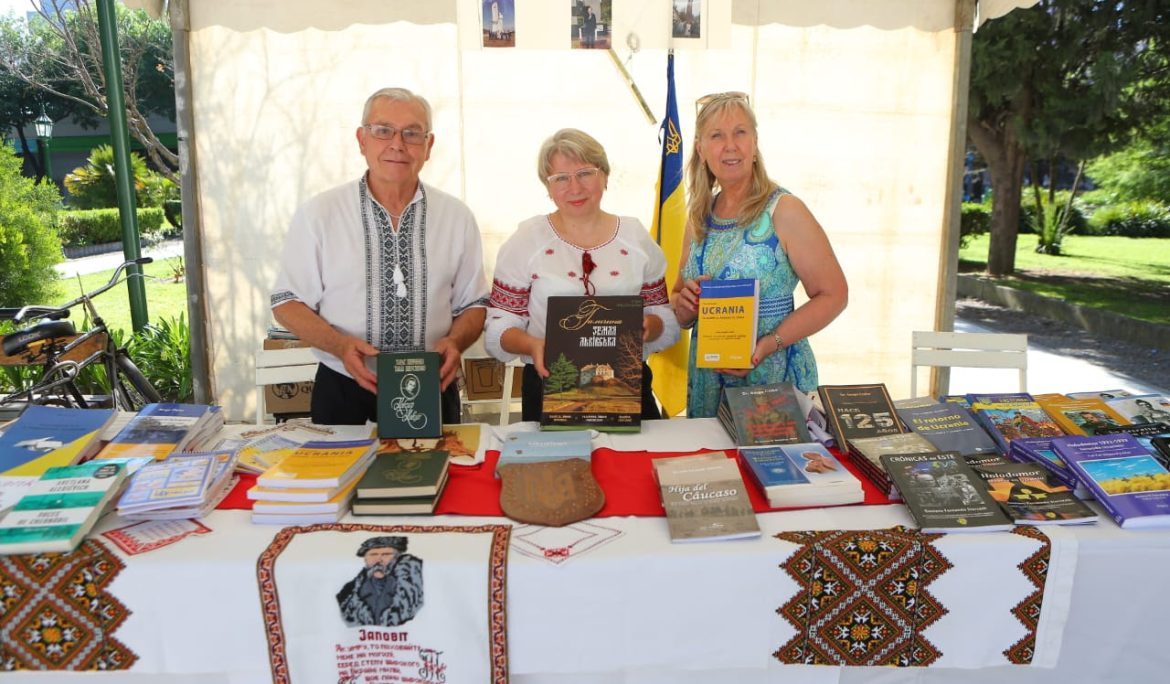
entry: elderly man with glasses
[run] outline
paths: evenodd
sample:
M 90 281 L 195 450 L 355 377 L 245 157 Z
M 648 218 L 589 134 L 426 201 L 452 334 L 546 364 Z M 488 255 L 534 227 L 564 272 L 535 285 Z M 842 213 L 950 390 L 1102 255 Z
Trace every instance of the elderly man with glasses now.
M 293 216 L 281 260 L 281 270 L 270 298 L 275 319 L 314 348 L 320 361 L 311 403 L 312 421 L 323 424 L 360 424 L 376 418 L 375 358 L 380 351 L 436 351 L 442 356 L 443 423 L 459 422 L 460 408 L 456 379 L 462 352 L 475 341 L 482 330 L 489 291 L 483 269 L 481 236 L 473 214 L 460 200 L 420 181 L 419 174 L 434 145 L 431 108 L 426 99 L 400 87 L 377 90 L 366 102 L 356 140 L 369 169 L 362 177 L 309 199 Z

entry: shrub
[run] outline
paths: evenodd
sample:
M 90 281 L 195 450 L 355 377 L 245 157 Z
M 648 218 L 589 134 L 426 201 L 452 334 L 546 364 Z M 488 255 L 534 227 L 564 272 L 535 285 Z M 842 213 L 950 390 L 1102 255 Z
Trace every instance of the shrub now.
M 113 148 L 108 145 L 100 145 L 92 150 L 85 165 L 76 168 L 64 177 L 64 183 L 70 194 L 68 203 L 76 209 L 98 209 L 118 206 Z M 178 197 L 178 189 L 173 182 L 148 168 L 144 159 L 136 153 L 131 153 L 130 158 L 134 181 L 135 200 L 138 207 L 160 207 L 165 200 Z
M 1095 234 L 1138 238 L 1149 237 L 1170 238 L 1170 206 L 1151 201 L 1135 201 L 1103 206 L 1091 216 L 1091 223 Z
M 1039 233 L 1036 215 L 1034 198 L 1030 187 L 1025 187 L 1021 197 L 1021 207 L 1019 225 L 1019 233 Z M 1065 233 L 1072 233 L 1085 234 L 1088 223 L 1078 197 L 1078 199 L 1074 199 Z M 1055 205 L 1061 211 L 1068 201 L 1069 191 L 1060 190 L 1055 193 Z M 1041 201 L 1046 213 L 1049 211 L 1047 190 L 1041 190 Z
M 145 327 L 131 338 L 129 345 L 130 356 L 149 381 L 160 393 L 165 402 L 190 402 L 193 396 L 193 379 L 190 357 L 190 330 L 183 313 L 178 318 L 160 319 L 155 323 Z
M 972 238 L 990 232 L 991 226 L 991 207 L 981 203 L 963 203 L 961 209 L 960 232 L 960 246 L 965 247 Z
M 91 209 L 89 210 L 63 211 L 60 216 L 61 220 L 60 237 L 66 246 L 77 246 L 115 242 L 123 240 L 119 209 Z M 145 207 L 137 210 L 140 235 L 146 237 L 161 233 L 164 214 L 162 207 Z
M 0 306 L 14 306 L 45 303 L 52 294 L 57 275 L 54 268 L 63 258 L 55 224 L 60 205 L 60 197 L 55 187 L 47 183 L 38 185 L 20 174 L 20 159 L 6 152 L 0 154 Z

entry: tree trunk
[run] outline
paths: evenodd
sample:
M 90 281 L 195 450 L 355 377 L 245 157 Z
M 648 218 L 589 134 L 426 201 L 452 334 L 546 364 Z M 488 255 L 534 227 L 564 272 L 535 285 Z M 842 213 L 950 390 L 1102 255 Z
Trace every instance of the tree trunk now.
M 1013 274 L 1019 225 L 1023 175 L 1026 156 L 1022 147 L 1017 141 L 1011 127 L 1007 126 L 998 131 L 987 128 L 978 120 L 973 117 L 968 124 L 968 135 L 987 163 L 993 191 L 990 244 L 987 270 L 990 275 L 997 277 Z

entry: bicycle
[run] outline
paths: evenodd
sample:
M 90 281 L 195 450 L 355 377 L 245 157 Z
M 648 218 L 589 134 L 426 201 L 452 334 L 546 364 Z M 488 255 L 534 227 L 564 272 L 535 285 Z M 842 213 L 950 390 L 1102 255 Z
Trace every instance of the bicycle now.
M 142 277 L 140 272 L 121 277 L 127 267 L 151 263 L 153 258 L 143 257 L 119 264 L 106 284 L 58 307 L 29 305 L 19 308 L 0 308 L 0 320 L 11 320 L 18 324 L 34 321 L 41 321 L 2 337 L 2 350 L 8 356 L 22 359 L 25 364 L 40 366 L 40 377 L 32 386 L 0 398 L 0 406 L 23 400 L 30 404 L 48 404 L 80 408 L 110 407 L 128 411 L 136 411 L 146 404 L 161 402 L 160 395 L 130 358 L 127 348 L 117 346 L 104 321 L 91 300 L 131 277 Z M 109 397 L 86 396 L 78 383 L 79 374 L 85 369 L 98 364 L 104 369 L 110 392 Z M 93 326 L 79 335 L 72 322 L 64 319 L 70 317 L 70 309 L 82 304 Z

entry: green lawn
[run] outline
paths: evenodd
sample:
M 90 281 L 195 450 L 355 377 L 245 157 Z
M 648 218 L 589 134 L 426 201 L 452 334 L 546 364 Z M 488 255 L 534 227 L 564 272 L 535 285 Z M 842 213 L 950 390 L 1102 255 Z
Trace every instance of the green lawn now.
M 1035 253 L 1036 236 L 1023 233 L 1018 239 L 1015 276 L 1001 280 L 1001 284 L 1083 305 L 1111 310 L 1135 318 L 1170 325 L 1170 239 L 1110 237 L 1071 235 L 1064 239 L 1062 256 Z M 960 271 L 985 270 L 990 236 L 979 236 L 959 252 Z
M 173 270 L 180 262 L 175 258 L 165 258 L 144 266 L 148 318 L 152 322 L 162 319 L 176 318 L 182 313 L 186 319 L 187 295 L 185 282 L 174 282 Z M 111 329 L 120 329 L 128 334 L 132 328 L 127 284 L 123 282 L 93 300 L 96 308 Z M 77 297 L 83 292 L 94 289 L 109 281 L 113 270 L 80 276 L 80 287 L 76 276 L 59 281 L 58 293 L 50 303 L 59 304 Z M 80 326 L 84 313 L 75 307 L 71 318 Z

